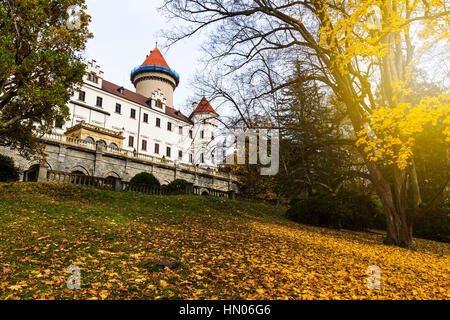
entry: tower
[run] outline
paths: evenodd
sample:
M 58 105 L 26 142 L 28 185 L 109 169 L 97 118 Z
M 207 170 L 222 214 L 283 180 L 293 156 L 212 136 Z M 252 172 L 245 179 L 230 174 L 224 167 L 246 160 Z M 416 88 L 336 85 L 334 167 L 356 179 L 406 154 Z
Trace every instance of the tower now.
M 131 73 L 131 81 L 135 87 L 137 93 L 152 99 L 152 107 L 164 108 L 164 104 L 170 107 L 173 107 L 173 94 L 180 81 L 179 74 L 172 70 L 157 47 L 147 57 L 143 64 L 134 69 Z
M 218 137 L 219 121 L 219 115 L 213 108 L 205 97 L 204 97 L 194 110 L 190 117 L 191 120 L 194 124 L 194 141 L 193 145 L 194 151 L 194 163 L 204 167 L 216 167 L 218 157 L 216 148 L 217 144 L 216 137 Z

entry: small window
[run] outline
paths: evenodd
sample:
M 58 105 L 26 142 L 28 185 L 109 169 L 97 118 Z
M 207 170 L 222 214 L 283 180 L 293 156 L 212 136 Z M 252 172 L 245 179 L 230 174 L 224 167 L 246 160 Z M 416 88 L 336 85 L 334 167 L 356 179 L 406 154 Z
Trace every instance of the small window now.
M 182 135 L 183 133 L 183 127 L 181 126 L 179 126 L 179 134 Z
M 173 123 L 169 122 L 167 124 L 167 129 L 168 131 L 172 131 L 172 124 Z
M 93 138 L 92 137 L 88 137 L 84 139 L 86 140 L 85 141 L 93 143 L 95 142 Z
M 116 105 L 115 112 L 119 114 L 121 114 L 121 104 L 117 103 Z
M 136 110 L 135 109 L 131 109 L 130 116 L 133 120 L 134 119 L 136 118 Z
M 214 154 L 211 154 L 211 160 L 214 165 L 215 163 L 215 158 Z
M 166 149 L 166 155 L 169 159 L 171 156 L 171 149 L 172 148 L 168 147 Z
M 134 137 L 133 136 L 129 136 L 129 145 L 128 143 L 129 147 L 134 147 Z
M 65 122 L 63 121 L 65 120 L 56 120 L 55 123 L 55 127 L 61 129 L 62 129 Z
M 191 130 L 189 130 L 189 136 L 191 140 L 193 137 L 193 131 Z
M 156 107 L 161 108 L 162 110 L 163 106 L 162 101 L 160 100 L 156 100 Z
M 149 118 L 148 114 L 144 113 L 143 117 L 143 121 L 144 123 L 148 123 L 149 122 Z
M 192 163 L 193 163 L 193 154 L 189 154 L 189 162 Z
M 161 122 L 160 118 L 156 118 L 156 127 L 161 127 Z
M 155 145 L 155 154 L 159 154 L 160 150 L 159 149 L 159 145 L 157 142 Z
M 142 149 L 143 151 L 147 151 L 147 140 L 142 140 Z
M 118 145 L 114 143 L 112 143 L 108 146 L 112 148 L 118 149 Z
M 85 98 L 86 94 L 84 91 L 80 91 L 78 97 L 79 100 L 85 102 Z
M 183 156 L 183 152 L 181 150 L 178 152 L 178 156 L 179 160 L 182 160 Z
M 200 135 L 201 139 L 204 139 L 204 131 L 202 130 Z
M 97 75 L 93 72 L 88 75 L 88 80 L 92 82 L 98 83 L 98 79 Z
M 102 107 L 103 102 L 103 98 L 99 97 L 97 97 L 96 106 Z
M 211 140 L 214 140 L 215 138 L 214 133 L 212 133 L 211 136 Z
M 202 152 L 201 157 L 201 163 L 204 163 L 204 155 Z

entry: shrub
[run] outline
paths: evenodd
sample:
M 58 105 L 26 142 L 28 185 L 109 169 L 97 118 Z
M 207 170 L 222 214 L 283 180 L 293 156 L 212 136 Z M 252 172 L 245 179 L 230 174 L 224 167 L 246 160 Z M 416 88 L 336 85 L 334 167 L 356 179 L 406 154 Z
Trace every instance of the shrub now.
M 174 193 L 183 193 L 185 192 L 186 184 L 188 184 L 189 183 L 185 180 L 181 179 L 176 179 L 167 185 L 169 192 Z
M 19 169 L 16 167 L 12 158 L 0 154 L 0 182 L 7 182 L 18 181 L 19 179 Z
M 355 191 L 341 191 L 338 195 L 334 195 L 328 192 L 322 192 L 304 199 L 298 198 L 286 213 L 287 218 L 300 223 L 318 226 L 337 228 L 342 228 L 361 231 L 366 230 L 372 227 L 377 219 L 381 217 L 382 213 L 373 198 L 369 195 Z
M 138 184 L 152 186 L 160 186 L 160 182 L 158 180 L 153 174 L 149 173 L 142 172 L 134 176 L 130 181 L 133 184 Z
M 413 236 L 438 241 L 450 243 L 450 207 L 450 203 L 447 203 L 434 210 L 427 215 L 420 218 L 416 220 L 413 226 Z

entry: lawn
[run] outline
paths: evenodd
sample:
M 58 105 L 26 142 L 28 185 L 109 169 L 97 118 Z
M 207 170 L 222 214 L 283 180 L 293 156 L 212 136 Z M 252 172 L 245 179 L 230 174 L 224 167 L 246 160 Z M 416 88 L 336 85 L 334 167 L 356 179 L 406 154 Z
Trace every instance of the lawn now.
M 114 192 L 70 186 L 59 186 L 48 184 L 0 184 L 0 299 L 446 299 L 450 299 L 449 256 L 450 245 L 431 241 L 416 239 L 416 251 L 382 245 L 382 234 L 363 233 L 304 226 L 286 220 L 283 216 L 285 209 L 267 205 L 196 196 L 180 196 L 166 197 Z M 381 271 L 382 289 L 369 291 L 366 284 L 367 267 L 377 265 Z M 65 269 L 72 265 L 81 267 L 81 290 L 68 290 L 66 284 L 68 276 Z M 180 263 L 178 268 L 170 269 L 147 263 L 152 260 L 161 260 Z

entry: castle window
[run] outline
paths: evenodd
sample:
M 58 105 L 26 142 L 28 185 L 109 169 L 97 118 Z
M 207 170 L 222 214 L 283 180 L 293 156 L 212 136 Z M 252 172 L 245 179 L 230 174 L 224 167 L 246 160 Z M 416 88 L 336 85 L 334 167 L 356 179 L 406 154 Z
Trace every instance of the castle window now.
M 204 160 L 204 155 L 202 152 L 201 157 L 201 163 L 202 163 L 206 162 Z
M 103 102 L 103 98 L 99 97 L 97 97 L 96 106 L 102 107 Z
M 168 131 L 172 131 L 172 124 L 173 123 L 169 122 L 167 124 L 167 129 Z
M 178 154 L 179 161 L 180 160 L 182 160 L 183 156 L 183 152 L 180 150 Z
M 115 112 L 119 114 L 121 114 L 121 104 L 116 103 L 118 104 L 116 104 Z
M 166 149 L 166 155 L 169 159 L 171 156 L 171 149 L 172 148 L 168 147 Z
M 129 145 L 128 143 L 129 147 L 134 147 L 134 137 L 133 136 L 129 136 Z
M 118 145 L 114 143 L 112 143 L 108 146 L 112 148 L 118 149 Z
M 156 118 L 156 127 L 161 127 L 161 122 L 160 118 Z
M 85 141 L 93 143 L 95 142 L 93 138 L 92 137 L 88 137 L 84 139 L 86 140 Z
M 79 91 L 78 100 L 85 102 L 83 101 L 85 101 L 85 97 L 86 93 L 83 91 Z
M 179 134 L 182 135 L 183 133 L 183 127 L 181 126 L 179 126 Z
M 158 99 L 157 101 L 156 99 L 156 106 L 157 108 L 161 108 L 162 110 L 163 106 L 162 101 Z
M 134 119 L 136 118 L 136 110 L 135 109 L 131 109 L 130 116 L 133 120 Z
M 204 140 L 204 131 L 202 130 L 200 135 L 202 140 L 203 138 Z
M 148 123 L 149 121 L 149 119 L 148 114 L 144 113 L 143 120 L 144 123 Z
M 214 133 L 212 133 L 211 136 L 211 140 L 214 140 L 215 138 Z
M 143 151 L 147 151 L 147 140 L 142 140 L 142 149 Z
M 189 130 L 189 136 L 191 140 L 193 137 L 193 131 L 191 130 Z
M 211 154 L 211 158 L 213 165 L 215 162 L 215 157 L 213 153 Z
M 98 79 L 97 75 L 93 72 L 92 72 L 88 74 L 88 80 L 92 82 L 98 83 Z
M 157 142 L 155 145 L 155 154 L 159 154 L 159 145 Z
M 189 154 L 189 162 L 192 163 L 193 163 L 193 154 Z
M 61 129 L 62 129 L 64 124 L 64 120 L 59 119 L 55 121 L 55 127 Z
M 102 140 L 98 141 L 98 144 L 100 144 L 104 146 L 106 146 L 106 142 Z

